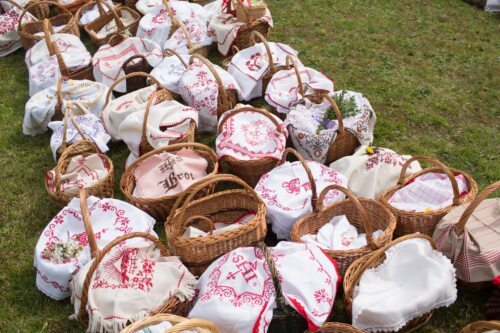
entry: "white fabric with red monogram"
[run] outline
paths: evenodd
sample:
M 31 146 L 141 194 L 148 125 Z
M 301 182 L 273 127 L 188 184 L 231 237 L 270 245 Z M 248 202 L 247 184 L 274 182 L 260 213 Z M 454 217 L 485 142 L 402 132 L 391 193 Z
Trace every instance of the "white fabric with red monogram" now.
M 53 299 L 60 300 L 70 296 L 69 282 L 82 266 L 91 261 L 89 245 L 82 218 L 79 198 L 73 198 L 50 222 L 45 228 L 40 237 L 35 248 L 34 265 L 37 271 L 36 276 L 36 285 L 42 292 Z M 145 232 L 157 236 L 153 229 L 155 220 L 151 217 L 137 208 L 125 202 L 115 199 L 100 199 L 91 195 L 88 199 L 88 204 L 91 222 L 98 247 L 101 249 L 116 237 L 132 232 Z M 59 244 L 65 244 L 67 249 L 72 246 L 75 250 L 70 258 L 67 251 L 63 252 L 57 250 Z
M 224 124 L 216 139 L 215 143 L 218 159 L 228 156 L 241 160 L 255 160 L 265 158 L 272 158 L 280 160 L 286 145 L 286 141 L 288 133 L 282 120 L 269 112 L 269 116 L 273 117 L 280 125 L 281 131 L 279 131 L 270 119 L 259 113 L 250 111 L 246 111 L 230 117 Z M 228 113 L 224 113 L 218 122 L 221 123 L 226 117 Z M 238 107 L 247 107 L 247 105 L 240 105 Z
M 279 113 L 288 114 L 292 104 L 302 99 L 299 89 L 298 79 L 293 67 L 289 70 L 282 70 L 274 74 L 267 87 L 265 94 L 265 100 L 272 106 L 276 108 Z M 314 69 L 308 67 L 304 67 L 297 64 L 300 76 L 302 81 L 304 93 L 306 95 L 316 91 L 333 93 L 334 87 L 332 80 L 331 80 L 322 73 Z
M 34 135 L 43 133 L 47 131 L 48 125 L 55 113 L 55 110 L 58 104 L 57 97 L 57 83 L 33 95 L 26 104 L 24 118 L 22 127 L 25 135 Z M 62 83 L 61 90 L 63 98 L 63 103 L 60 110 L 66 110 L 66 101 L 77 102 L 94 115 L 99 115 L 104 105 L 106 95 L 109 89 L 104 84 L 86 80 L 67 80 Z
M 400 210 L 415 212 L 419 212 L 432 211 L 451 206 L 453 202 L 454 194 L 450 180 L 446 174 L 437 172 L 430 172 L 419 176 L 404 185 L 403 187 L 396 191 L 388 201 L 390 205 Z M 457 183 L 460 197 L 467 195 L 469 190 L 465 177 L 461 174 L 456 174 L 455 179 Z
M 348 189 L 357 196 L 373 199 L 377 199 L 384 191 L 396 185 L 403 165 L 412 156 L 406 155 L 400 155 L 390 149 L 364 146 L 360 146 L 353 155 L 344 157 L 330 164 L 330 168 L 334 169 L 346 176 L 348 180 Z M 413 161 L 407 169 L 406 178 L 422 169 L 418 161 Z
M 219 89 L 218 84 L 214 76 L 208 67 L 204 65 L 202 61 L 195 59 L 182 76 L 179 83 L 180 90 L 182 98 L 192 107 L 196 109 L 199 113 L 199 131 L 206 131 L 215 132 L 217 125 L 217 112 Z M 214 64 L 214 66 L 221 79 L 225 89 L 234 89 L 239 91 L 239 86 L 231 75 L 220 67 Z
M 199 19 L 195 18 L 190 18 L 186 20 L 185 19 L 184 23 L 190 39 L 193 46 L 210 46 L 212 43 L 211 37 L 209 37 L 207 29 L 205 22 Z M 163 49 L 171 49 L 176 50 L 181 52 L 188 47 L 188 42 L 186 38 L 185 34 L 181 28 L 178 28 L 172 35 L 163 45 Z
M 102 111 L 100 117 L 105 128 L 113 140 L 122 140 L 119 131 L 121 123 L 130 115 L 134 113 L 145 109 L 149 98 L 157 89 L 157 85 L 151 85 L 121 96 L 109 102 Z
M 198 113 L 195 109 L 183 105 L 175 100 L 170 101 L 164 101 L 152 106 L 148 115 L 146 133 L 148 142 L 154 149 L 168 145 L 172 141 L 184 137 L 190 128 L 191 120 L 198 124 Z M 140 154 L 139 147 L 141 142 L 144 118 L 146 110 L 145 108 L 131 114 L 123 120 L 119 128 L 119 135 L 127 145 L 131 153 L 131 157 L 129 158 L 129 162 L 136 159 Z
M 111 138 L 105 129 L 100 119 L 92 113 L 85 113 L 87 114 L 79 115 L 74 117 L 78 125 L 78 126 L 86 137 L 88 139 L 95 143 L 100 152 L 104 153 L 109 150 L 107 144 Z M 62 144 L 64 131 L 64 121 L 53 121 L 48 124 L 48 127 L 53 131 L 50 141 L 50 147 L 55 160 L 57 161 L 57 151 Z M 68 144 L 74 143 L 83 139 L 71 120 L 67 121 L 66 140 Z
M 45 40 L 40 40 L 25 54 L 25 61 L 29 70 L 29 93 L 31 97 L 36 93 L 55 84 L 61 76 L 60 69 L 56 55 L 50 55 Z M 51 41 L 56 43 L 61 53 L 64 62 L 67 68 L 73 71 L 87 66 L 92 62 L 92 58 L 85 46 L 78 37 L 72 34 L 60 33 L 51 35 Z
M 168 13 L 165 7 L 161 2 L 149 10 L 140 21 L 137 33 L 138 37 L 151 39 L 162 47 L 174 31 L 171 31 L 172 26 L 172 22 Z M 205 26 L 205 32 L 206 30 L 207 15 L 203 7 L 198 4 L 190 3 L 186 1 L 177 1 L 173 2 L 168 2 L 175 18 L 181 21 L 185 24 L 192 20 L 196 20 L 200 22 L 199 24 Z M 136 7 L 141 5 L 139 1 Z
M 296 149 L 306 158 L 317 161 L 321 163 L 325 163 L 330 146 L 335 141 L 338 131 L 338 121 L 329 119 L 325 117 L 326 113 L 333 108 L 326 98 L 322 103 L 316 104 L 307 99 L 303 99 L 292 105 L 285 121 L 290 132 L 291 141 Z M 358 112 L 354 115 L 343 119 L 344 129 L 355 135 L 361 145 L 370 145 L 373 141 L 373 135 L 376 122 L 376 115 L 370 103 L 362 94 L 349 91 L 337 91 L 329 95 L 333 96 L 340 96 L 344 92 L 343 99 L 349 99 L 353 98 Z M 321 125 L 324 129 L 319 129 Z
M 217 43 L 218 49 L 222 56 L 227 56 L 231 48 L 239 34 L 242 27 L 246 26 L 247 23 L 239 22 L 235 16 L 227 13 L 227 1 L 221 0 L 216 2 L 216 6 L 220 6 L 220 9 L 216 9 L 213 13 L 219 13 L 211 16 L 208 26 L 209 35 L 212 36 L 212 40 Z M 273 20 L 269 9 L 266 9 L 265 15 L 253 22 L 254 25 L 256 21 L 266 22 L 272 29 L 273 25 Z
M 263 253 L 260 249 L 252 247 L 243 247 L 229 252 L 211 264 L 199 279 L 197 286 L 197 296 L 188 317 L 206 319 L 215 323 L 221 332 L 228 333 L 263 333 L 267 332 L 276 305 L 276 294 L 271 274 Z M 292 307 L 307 320 L 310 329 L 315 330 L 324 324 L 333 308 L 340 277 L 337 272 L 335 261 L 328 256 L 318 247 L 302 243 L 280 242 L 273 248 L 269 248 L 278 273 L 283 296 L 286 304 Z
M 0 57 L 5 56 L 13 52 L 22 47 L 20 40 L 20 36 L 18 35 L 17 30 L 22 9 L 18 8 L 15 6 L 5 1 L 1 1 L 0 4 L 4 12 L 0 14 Z M 31 21 L 35 19 L 30 13 L 26 13 L 23 18 L 23 22 L 27 22 Z
M 78 194 L 80 189 L 91 187 L 105 177 L 109 172 L 110 167 L 106 162 L 105 156 L 103 154 L 95 153 L 87 156 L 79 155 L 72 157 L 64 173 L 60 177 L 60 192 L 68 194 Z M 56 186 L 55 171 L 51 170 L 46 173 L 45 179 L 47 188 L 52 192 L 56 192 Z
M 96 81 L 104 83 L 109 87 L 118 79 L 124 76 L 124 72 L 122 68 L 123 63 L 131 57 L 135 55 L 140 55 L 144 56 L 151 67 L 157 66 L 163 59 L 161 48 L 158 44 L 150 40 L 137 37 L 129 37 L 114 46 L 107 44 L 100 47 L 95 54 L 93 60 L 93 73 Z M 126 92 L 126 79 L 115 87 L 116 92 Z M 137 62 L 134 59 L 133 63 Z
M 305 170 L 301 163 L 298 161 L 293 163 L 287 162 L 264 174 L 256 186 L 255 190 L 266 205 L 266 215 L 268 223 L 272 223 L 272 229 L 277 235 L 279 239 L 289 239 L 291 230 L 296 221 L 303 216 L 312 212 L 311 199 L 312 195 L 311 186 Z M 312 173 L 316 185 L 318 196 L 325 187 L 332 184 L 337 184 L 345 187 L 347 183 L 347 178 L 335 170 L 313 161 L 306 161 Z M 326 196 L 324 202 L 326 204 L 343 199 L 346 196 L 341 192 L 337 190 L 331 190 Z
M 98 266 L 90 281 L 86 310 L 89 316 L 89 324 L 87 332 L 119 332 L 131 323 L 141 320 L 148 316 L 150 312 L 156 309 L 172 297 L 178 298 L 180 302 L 186 302 L 191 300 L 195 294 L 196 279 L 182 263 L 178 257 L 170 256 L 162 256 L 159 249 L 151 241 L 145 240 L 131 244 L 127 241 L 113 248 L 104 258 Z M 74 319 L 78 316 L 83 285 L 85 279 L 92 262 L 89 262 L 76 274 L 70 284 L 72 294 L 71 299 L 74 306 L 75 314 L 70 317 Z
M 152 70 L 150 74 L 157 79 L 160 84 L 169 91 L 180 95 L 179 82 L 186 69 L 186 67 L 177 56 L 173 55 L 171 56 L 167 56 L 163 59 L 161 63 Z M 183 53 L 179 55 L 186 64 L 189 64 L 190 57 L 186 48 Z
M 233 56 L 229 66 L 228 71 L 236 80 L 240 86 L 241 92 L 239 99 L 247 101 L 259 97 L 263 97 L 263 91 L 262 78 L 269 68 L 269 59 L 266 48 L 262 42 L 240 51 Z M 293 56 L 300 67 L 302 65 L 299 59 L 297 58 L 298 52 L 286 44 L 267 42 L 271 51 L 274 66 L 276 67 L 285 65 L 287 55 Z

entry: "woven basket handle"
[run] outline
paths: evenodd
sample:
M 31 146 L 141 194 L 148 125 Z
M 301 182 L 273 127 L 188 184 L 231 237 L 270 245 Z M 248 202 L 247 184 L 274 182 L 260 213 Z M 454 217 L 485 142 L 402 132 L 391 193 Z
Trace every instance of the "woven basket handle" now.
M 51 35 L 55 33 L 53 28 L 50 22 L 46 17 L 42 22 L 43 26 L 43 31 L 45 43 L 50 55 L 51 56 L 55 54 L 55 52 L 52 46 Z
M 500 188 L 500 180 L 486 187 L 480 194 L 479 193 L 476 197 L 468 206 L 464 211 L 454 229 L 457 235 L 458 236 L 462 235 L 464 231 L 465 225 L 472 214 L 482 201 L 489 197 L 491 194 Z
M 56 42 L 52 42 L 52 47 L 53 51 L 55 54 L 57 59 L 60 72 L 62 76 L 66 77 L 70 77 L 70 72 L 64 61 L 64 58 L 63 58 L 61 53 L 59 47 Z
M 63 76 L 58 80 L 56 88 L 56 96 L 58 105 L 62 108 L 63 107 L 64 99 L 62 92 L 62 86 L 63 82 L 69 79 L 69 78 Z
M 398 182 L 398 184 L 402 186 L 407 182 L 405 178 L 407 169 L 413 161 L 423 161 L 431 163 L 447 175 L 451 183 L 454 195 L 453 205 L 461 205 L 460 197 L 460 193 L 458 187 L 457 181 L 456 181 L 455 177 L 449 168 L 439 161 L 435 159 L 430 157 L 420 156 L 414 156 L 406 161 L 403 166 L 401 170 L 400 176 Z
M 261 33 L 255 30 L 250 34 L 250 43 L 254 45 L 256 44 L 256 42 L 255 38 L 258 38 L 265 48 L 267 53 L 269 64 L 268 72 L 273 72 L 274 70 L 274 63 L 271 50 L 267 40 Z
M 73 114 L 72 105 L 77 106 L 80 110 L 84 110 L 83 109 L 78 103 L 72 102 L 68 102 L 65 111 L 65 113 L 63 121 L 63 135 L 61 147 L 62 149 L 66 148 L 68 144 L 67 141 L 68 116 L 75 127 L 77 131 L 82 138 L 84 140 L 88 140 L 90 141 L 80 128 Z
M 220 332 L 214 323 L 206 320 L 197 318 L 189 319 L 177 324 L 170 328 L 165 331 L 165 333 L 181 333 L 185 332 L 189 330 L 194 331 L 192 330 L 202 333 L 207 333 L 207 331 L 211 333 L 220 333 Z
M 305 170 L 310 183 L 311 191 L 312 191 L 311 202 L 313 209 L 317 206 L 317 190 L 316 186 L 312 172 L 307 164 L 306 160 L 294 149 L 289 147 L 284 150 L 283 156 L 279 164 L 283 164 L 286 160 L 288 153 L 290 153 L 296 157 L 300 162 Z
M 182 32 L 187 42 L 188 48 L 191 49 L 192 49 L 194 45 L 193 44 L 188 31 L 184 23 L 180 20 L 175 19 L 175 23 L 178 25 Z
M 321 211 L 325 210 L 334 205 L 338 203 L 336 201 L 327 207 L 323 207 L 323 201 L 329 191 L 334 189 L 338 190 L 342 192 L 346 195 L 346 198 L 350 199 L 356 208 L 361 217 L 366 233 L 366 237 L 367 243 L 373 251 L 378 248 L 373 239 L 373 230 L 371 221 L 366 211 L 359 201 L 357 197 L 348 189 L 342 186 L 335 184 L 328 186 L 324 188 L 319 197 L 317 202 L 316 211 Z
M 169 101 L 173 100 L 173 99 L 170 93 L 165 89 L 161 89 L 151 94 L 151 95 L 148 100 L 145 111 L 143 121 L 141 139 L 142 142 L 148 142 L 147 133 L 147 122 L 148 120 L 151 107 L 158 101 L 158 99 L 165 101 L 165 100 L 169 100 Z
M 235 109 L 224 113 L 224 117 L 220 123 L 218 128 L 218 132 L 219 134 L 222 130 L 224 125 L 227 121 L 230 118 L 240 113 L 247 112 L 253 112 L 258 113 L 265 116 L 267 118 L 275 125 L 276 129 L 279 133 L 284 135 L 283 129 L 281 125 L 279 123 L 267 110 L 255 108 L 253 107 L 240 107 L 242 108 Z
M 241 51 L 239 49 L 236 45 L 232 45 L 231 49 L 232 55 L 234 55 L 238 53 L 239 52 Z
M 90 215 L 88 207 L 88 194 L 85 189 L 81 189 L 79 194 L 80 200 L 81 215 L 88 241 L 90 249 L 91 258 L 95 258 L 99 250 L 93 229 L 92 227 Z
M 148 78 L 153 84 L 156 84 L 158 89 L 162 86 L 161 85 L 156 78 L 149 74 L 144 72 L 135 72 L 123 76 L 115 81 L 109 88 L 108 92 L 106 96 L 105 104 L 103 108 L 103 111 L 109 103 L 112 94 L 114 89 L 118 84 L 124 80 L 134 77 L 141 76 Z
M 298 66 L 295 60 L 292 56 L 288 54 L 286 57 L 286 65 L 285 65 L 288 70 L 290 70 L 292 66 L 295 72 L 297 78 L 298 84 L 299 93 L 303 96 L 305 95 L 305 93 L 303 89 L 303 84 Z
M 144 65 L 148 64 L 147 58 L 144 55 L 140 54 L 135 54 L 137 55 L 133 55 L 126 60 L 124 62 L 122 65 L 122 69 L 125 71 L 132 61 L 139 59 L 144 63 Z
M 97 3 L 103 5 L 108 8 L 108 13 L 110 13 L 114 20 L 116 24 L 117 30 L 117 32 L 122 32 L 126 29 L 125 28 L 118 14 L 115 10 L 110 4 L 105 1 L 101 0 L 96 0 Z
M 192 54 L 190 60 L 190 64 L 194 63 L 194 59 L 197 59 L 203 62 L 208 68 L 215 78 L 217 82 L 219 89 L 219 96 L 220 96 L 225 99 L 227 95 L 227 92 L 224 85 L 222 80 L 217 71 L 213 65 L 209 60 L 202 56 L 198 54 Z
M 153 242 L 160 250 L 161 256 L 169 256 L 170 254 L 168 249 L 157 237 L 147 233 L 141 232 L 132 232 L 116 238 L 108 244 L 100 251 L 98 251 L 87 273 L 84 281 L 82 290 L 80 307 L 78 317 L 80 318 L 84 318 L 86 314 L 86 308 L 88 300 L 88 295 L 91 281 L 93 276 L 99 265 L 106 255 L 108 253 L 116 246 L 126 240 L 133 238 L 144 238 Z
M 231 0 L 232 3 L 234 7 L 235 8 L 239 6 L 245 13 L 245 15 L 247 19 L 247 24 L 251 24 L 251 17 L 250 17 L 248 9 L 243 4 L 240 0 Z M 250 5 L 250 2 L 249 3 Z M 229 7 L 229 4 L 228 5 Z
M 127 36 L 121 33 L 116 33 L 107 39 L 107 44 L 111 46 L 115 46 L 123 41 L 128 38 Z
M 484 332 L 490 330 L 500 330 L 500 321 L 477 321 L 465 326 L 461 332 L 462 333 L 475 333 Z
M 162 2 L 164 6 L 165 7 L 169 17 L 172 22 L 173 25 L 175 18 L 175 17 L 173 12 L 168 2 L 170 2 L 167 0 L 162 0 Z
M 31 9 L 38 6 L 45 5 L 52 5 L 58 8 L 58 12 L 62 12 L 61 11 L 65 14 L 67 14 L 72 15 L 70 11 L 69 11 L 65 8 L 59 3 L 51 1 L 37 1 L 35 2 L 25 8 L 24 9 L 19 17 L 18 26 L 18 31 L 22 31 L 22 21 L 27 12 Z M 38 21 L 40 20 L 35 17 L 33 18 L 37 19 Z
M 102 2 L 100 1 L 95 0 L 94 3 L 95 3 L 97 7 L 99 12 L 99 16 L 103 16 L 106 15 L 106 11 L 105 10 L 102 6 Z
M 262 250 L 264 256 L 268 266 L 273 282 L 274 287 L 276 292 L 276 300 L 277 306 L 279 310 L 286 314 L 288 313 L 286 306 L 284 297 L 282 291 L 278 272 L 274 261 L 271 253 L 269 249 L 264 242 L 257 243 L 257 247 Z
M 179 53 L 172 49 L 168 49 L 168 48 L 163 51 L 163 53 L 164 57 L 169 56 L 176 56 L 184 66 L 186 69 L 188 66 L 188 65 L 180 55 Z
M 333 98 L 327 94 L 325 94 L 324 97 L 331 105 L 334 111 L 337 118 L 338 124 L 338 132 L 341 134 L 343 134 L 345 130 L 344 129 L 343 119 L 340 111 L 338 107 L 338 106 Z
M 183 232 L 184 234 L 184 232 L 190 224 L 192 224 L 197 221 L 201 221 L 208 226 L 209 230 L 209 235 L 212 235 L 215 228 L 213 221 L 209 218 L 205 216 L 199 215 L 195 215 L 190 217 L 186 220 L 182 233 Z

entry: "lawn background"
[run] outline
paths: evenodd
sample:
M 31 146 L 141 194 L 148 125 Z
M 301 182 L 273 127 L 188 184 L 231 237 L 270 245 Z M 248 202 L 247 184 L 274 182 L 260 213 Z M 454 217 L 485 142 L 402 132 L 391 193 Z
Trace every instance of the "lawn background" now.
M 378 117 L 375 134 L 375 144 L 409 154 L 433 156 L 454 167 L 469 172 L 478 182 L 481 188 L 500 178 L 498 129 L 499 121 L 500 61 L 499 16 L 487 13 L 459 0 L 376 0 L 370 1 L 348 0 L 268 0 L 274 19 L 275 28 L 269 39 L 289 44 L 297 49 L 304 64 L 322 71 L 334 80 L 336 89 L 346 89 L 362 92 L 370 101 Z M 45 172 L 55 165 L 49 147 L 50 135 L 24 136 L 21 130 L 24 106 L 28 98 L 28 76 L 24 60 L 25 53 L 21 50 L 0 60 L 0 257 L 2 268 L 0 272 L 0 332 L 81 332 L 83 327 L 67 318 L 72 312 L 70 301 L 56 302 L 41 294 L 35 287 L 35 271 L 32 265 L 34 247 L 42 230 L 58 210 L 46 193 L 43 183 Z M 419 332 L 456 332 L 467 323 L 482 318 L 481 306 L 487 296 L 483 293 L 460 293 L 459 299 L 451 308 L 437 310 L 431 322 Z M 116 168 L 116 184 L 120 178 L 128 149 L 122 144 L 113 144 L 110 153 Z M 341 307 L 334 309 L 336 320 L 343 320 Z M 117 187 L 117 197 L 122 198 Z

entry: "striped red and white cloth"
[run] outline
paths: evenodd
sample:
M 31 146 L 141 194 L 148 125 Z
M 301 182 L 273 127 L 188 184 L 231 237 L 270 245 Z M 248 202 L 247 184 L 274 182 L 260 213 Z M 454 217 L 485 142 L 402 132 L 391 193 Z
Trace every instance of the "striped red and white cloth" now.
M 462 205 L 454 209 L 444 217 L 438 225 L 433 236 L 439 250 L 452 260 L 457 271 L 457 277 L 462 280 L 468 282 L 476 282 L 491 281 L 500 274 L 500 198 L 486 199 L 477 207 L 469 218 L 465 226 L 463 234 L 458 236 L 455 231 L 455 226 L 469 204 Z

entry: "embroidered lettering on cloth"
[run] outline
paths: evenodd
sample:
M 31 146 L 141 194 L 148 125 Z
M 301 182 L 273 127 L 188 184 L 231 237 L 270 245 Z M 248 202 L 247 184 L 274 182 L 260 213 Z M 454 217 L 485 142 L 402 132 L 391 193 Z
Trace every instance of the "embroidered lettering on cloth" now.
M 427 210 L 437 210 L 452 205 L 453 199 L 453 192 L 451 183 L 448 177 L 443 173 L 432 172 L 426 173 L 416 178 L 410 183 L 395 192 L 388 202 L 394 207 L 398 209 L 408 211 L 423 212 Z M 467 183 L 463 175 L 459 174 L 455 177 L 461 197 L 467 195 L 468 191 Z
M 106 176 L 108 174 L 110 166 L 105 162 L 104 155 L 100 154 L 92 154 L 87 156 L 81 155 L 74 156 L 70 161 L 65 172 L 60 179 L 60 191 L 67 193 L 78 194 L 80 189 L 90 187 Z M 46 183 L 49 189 L 54 192 L 56 191 L 55 175 L 55 171 L 52 170 L 46 173 Z
M 297 76 L 294 69 L 293 69 L 280 71 L 273 75 L 266 90 L 265 99 L 270 105 L 276 108 L 278 112 L 287 114 L 292 104 L 303 98 L 300 94 Z M 311 93 L 314 91 L 321 91 L 333 93 L 334 89 L 333 82 L 323 74 L 309 67 L 304 67 L 299 65 L 298 68 L 303 85 L 304 92 L 306 95 Z
M 168 256 L 162 256 L 160 252 L 152 242 L 145 240 L 132 244 L 126 241 L 115 247 L 108 253 L 99 265 L 90 282 L 87 307 L 89 318 L 88 332 L 118 332 L 129 324 L 144 318 L 152 311 L 167 301 L 170 297 L 177 297 L 181 303 L 194 298 L 196 279 L 181 262 L 178 257 Z M 75 313 L 71 318 L 75 318 L 79 311 L 81 294 L 85 278 L 92 262 L 89 262 L 76 274 L 70 284 Z
M 97 82 L 101 82 L 109 87 L 119 78 L 124 77 L 124 72 L 122 68 L 123 63 L 131 57 L 135 55 L 140 55 L 144 56 L 151 67 L 154 67 L 162 61 L 163 57 L 160 46 L 154 42 L 148 39 L 142 39 L 138 37 L 128 37 L 118 44 L 114 46 L 107 44 L 100 47 L 94 55 L 93 60 L 93 73 Z M 126 92 L 126 81 L 124 80 L 117 85 L 115 90 L 122 93 Z M 135 59 L 132 63 L 136 63 Z
M 95 35 L 99 38 L 103 38 L 109 35 L 110 34 L 115 33 L 117 32 L 117 28 L 116 21 L 113 19 L 99 30 Z M 135 21 L 135 19 L 130 12 L 126 11 L 122 11 L 118 10 L 117 13 L 123 25 L 123 26 L 127 27 Z
M 55 110 L 58 104 L 57 97 L 57 84 L 42 90 L 31 97 L 26 104 L 23 125 L 23 133 L 26 135 L 34 135 L 43 133 L 47 131 L 48 125 L 55 113 Z M 62 111 L 66 109 L 66 101 L 77 102 L 94 115 L 99 115 L 104 105 L 106 95 L 109 89 L 104 84 L 86 80 L 67 80 L 62 83 L 61 90 L 63 98 L 63 105 L 60 106 Z
M 214 229 L 212 234 L 218 234 L 234 229 L 238 228 L 243 225 L 251 221 L 256 215 L 254 212 L 247 212 L 239 217 L 234 221 L 230 223 L 218 222 L 214 222 Z M 193 226 L 189 226 L 184 232 L 183 237 L 203 237 L 209 235 L 209 233 L 202 230 Z
M 307 99 L 303 99 L 292 105 L 285 121 L 290 132 L 292 142 L 295 148 L 306 158 L 317 161 L 321 163 L 325 163 L 330 146 L 335 140 L 337 136 L 338 126 L 338 121 L 327 119 L 325 114 L 333 108 L 326 98 L 321 104 L 315 104 Z M 344 92 L 347 99 L 354 98 L 357 110 L 357 114 L 343 119 L 344 129 L 354 134 L 362 145 L 370 145 L 373 141 L 373 134 L 376 121 L 376 115 L 369 102 L 362 94 L 350 91 L 338 91 L 331 94 L 331 96 L 341 96 Z
M 424 239 L 409 239 L 393 246 L 385 252 L 386 258 L 384 262 L 378 266 L 365 271 L 354 291 L 352 309 L 353 326 L 373 332 L 392 331 L 397 331 L 409 321 L 437 308 L 451 305 L 457 298 L 455 271 L 450 261 L 438 251 L 433 250 L 428 241 Z
M 113 140 L 122 140 L 119 131 L 121 123 L 130 115 L 134 113 L 145 109 L 149 98 L 157 89 L 157 85 L 151 85 L 121 96 L 109 102 L 103 110 L 102 109 L 101 118 L 102 122 L 105 128 Z
M 214 322 L 221 331 L 227 333 L 266 333 L 271 320 L 276 303 L 275 290 L 270 272 L 265 258 L 261 249 L 249 247 L 242 247 L 228 253 L 211 264 L 199 279 L 197 286 L 197 296 L 188 317 L 193 318 L 202 318 Z M 332 310 L 339 280 L 335 262 L 316 246 L 287 242 L 280 242 L 275 248 L 269 248 L 277 269 L 285 303 L 296 310 L 307 319 L 310 328 L 314 330 L 323 325 Z
M 330 164 L 330 168 L 334 169 L 348 178 L 348 189 L 357 196 L 373 199 L 377 199 L 384 191 L 396 185 L 399 178 L 402 166 L 412 156 L 406 155 L 399 155 L 394 151 L 384 148 L 376 148 L 374 154 L 369 154 L 366 150 L 367 146 L 361 145 L 353 155 L 344 157 Z M 407 168 L 406 177 L 421 170 L 420 164 L 416 160 Z
M 79 23 L 83 25 L 93 22 L 96 19 L 101 16 L 97 5 L 93 5 L 91 9 L 87 10 L 82 14 L 80 18 Z M 107 4 L 113 7 L 115 7 L 115 6 L 111 0 L 105 0 Z M 109 11 L 108 7 L 105 5 L 101 6 L 105 12 Z
M 155 198 L 174 195 L 183 191 L 189 186 L 207 175 L 206 171 L 208 164 L 206 160 L 195 152 L 186 148 L 184 148 L 174 154 L 164 152 L 150 156 L 139 165 L 134 171 L 136 183 L 133 194 L 136 197 L 151 198 Z
M 13 52 L 22 47 L 20 41 L 20 37 L 17 32 L 19 22 L 19 18 L 21 14 L 22 10 L 19 8 L 5 1 L 1 1 L 1 5 L 4 11 L 0 16 L 0 57 L 3 57 Z M 30 13 L 26 13 L 23 19 L 23 22 L 29 22 L 35 19 Z
M 272 229 L 277 235 L 278 239 L 289 239 L 291 230 L 295 222 L 303 216 L 312 212 L 311 199 L 312 194 L 311 187 L 306 171 L 299 161 L 291 163 L 286 162 L 267 173 L 263 175 L 259 182 L 256 186 L 255 190 L 266 205 L 266 215 L 268 223 L 272 223 Z M 332 184 L 337 184 L 345 187 L 347 182 L 346 177 L 335 170 L 313 161 L 307 161 L 307 164 L 311 170 L 317 189 L 317 193 L 321 193 L 324 188 Z M 326 195 L 324 203 L 327 204 L 335 201 L 342 200 L 345 196 L 341 191 L 333 190 Z
M 354 225 L 350 224 L 346 216 L 344 215 L 334 217 L 327 223 L 319 229 L 317 235 L 307 234 L 301 237 L 301 240 L 307 243 L 315 245 L 325 249 L 340 250 L 349 250 L 359 248 L 367 245 L 366 237 L 366 233 L 359 233 Z M 374 239 L 377 239 L 384 232 L 381 230 L 377 230 L 372 233 Z
M 231 116 L 224 124 L 219 134 L 216 139 L 216 151 L 219 159 L 225 156 L 229 156 L 242 160 L 253 160 L 265 158 L 272 158 L 280 160 L 286 145 L 286 141 L 288 132 L 282 121 L 274 115 L 270 114 L 281 126 L 283 133 L 279 132 L 270 119 L 263 115 L 257 112 L 247 111 Z M 219 121 L 224 120 L 227 113 L 224 113 Z M 241 105 L 242 108 L 247 105 Z
M 204 65 L 202 61 L 195 59 L 182 76 L 179 83 L 180 90 L 182 98 L 192 107 L 196 109 L 199 113 L 199 130 L 204 131 L 215 132 L 217 124 L 217 112 L 219 88 L 216 79 L 207 66 Z M 234 89 L 239 91 L 239 87 L 233 77 L 226 71 L 216 65 L 213 65 L 220 77 L 226 89 Z
M 43 231 L 36 245 L 34 259 L 34 265 L 37 271 L 36 276 L 36 284 L 38 289 L 51 298 L 61 300 L 70 296 L 69 282 L 82 266 L 90 261 L 90 249 L 82 218 L 79 198 L 73 198 L 66 207 L 61 210 L 50 222 Z M 130 232 L 144 232 L 157 236 L 153 229 L 155 220 L 139 209 L 125 202 L 114 199 L 101 199 L 92 196 L 87 199 L 91 222 L 98 247 L 102 249 L 111 241 L 117 237 Z M 73 242 L 82 249 L 73 257 L 60 257 L 58 261 L 54 258 L 48 259 L 56 246 L 56 244 Z M 133 244 L 136 240 L 130 239 Z
M 185 72 L 187 68 L 186 67 L 177 56 L 168 56 L 163 59 L 161 63 L 152 70 L 150 74 L 157 79 L 160 84 L 165 88 L 171 92 L 178 94 L 180 94 L 179 82 L 182 76 Z M 187 65 L 189 63 L 190 55 L 187 54 L 187 49 L 184 49 L 185 53 L 179 55 Z
M 263 95 L 262 78 L 269 68 L 269 58 L 265 47 L 263 43 L 257 43 L 255 45 L 240 51 L 234 55 L 228 68 L 228 72 L 234 77 L 240 87 L 241 91 L 238 99 L 248 101 Z M 274 66 L 276 67 L 285 65 L 287 55 L 293 56 L 300 67 L 302 65 L 297 57 L 298 52 L 286 44 L 267 42 L 271 51 Z
M 107 144 L 111 138 L 104 128 L 99 118 L 92 114 L 88 113 L 83 115 L 75 116 L 75 120 L 85 136 L 96 144 L 100 152 L 104 153 L 109 150 Z M 63 139 L 64 125 L 64 121 L 52 121 L 47 126 L 53 131 L 50 142 L 50 146 L 55 160 L 57 161 L 57 151 L 62 144 Z M 83 139 L 71 121 L 68 121 L 66 136 L 67 143 L 70 144 L 79 141 Z
M 452 261 L 457 271 L 457 277 L 461 280 L 468 282 L 479 282 L 490 281 L 500 275 L 500 198 L 485 199 L 474 211 L 465 225 L 463 234 L 458 237 L 455 231 L 455 227 L 463 213 L 470 203 L 464 204 L 453 209 L 443 218 L 437 226 L 433 237 L 440 251 Z
M 165 101 L 152 106 L 148 115 L 146 133 L 148 143 L 155 149 L 161 147 L 166 146 L 173 140 L 179 139 L 186 135 L 190 127 L 191 121 L 198 123 L 198 112 L 192 108 L 183 105 L 175 100 L 170 101 Z M 119 128 L 119 135 L 127 145 L 132 155 L 130 159 L 134 160 L 140 155 L 139 146 L 142 139 L 142 134 L 145 110 L 146 109 L 142 109 L 129 115 L 121 124 Z

